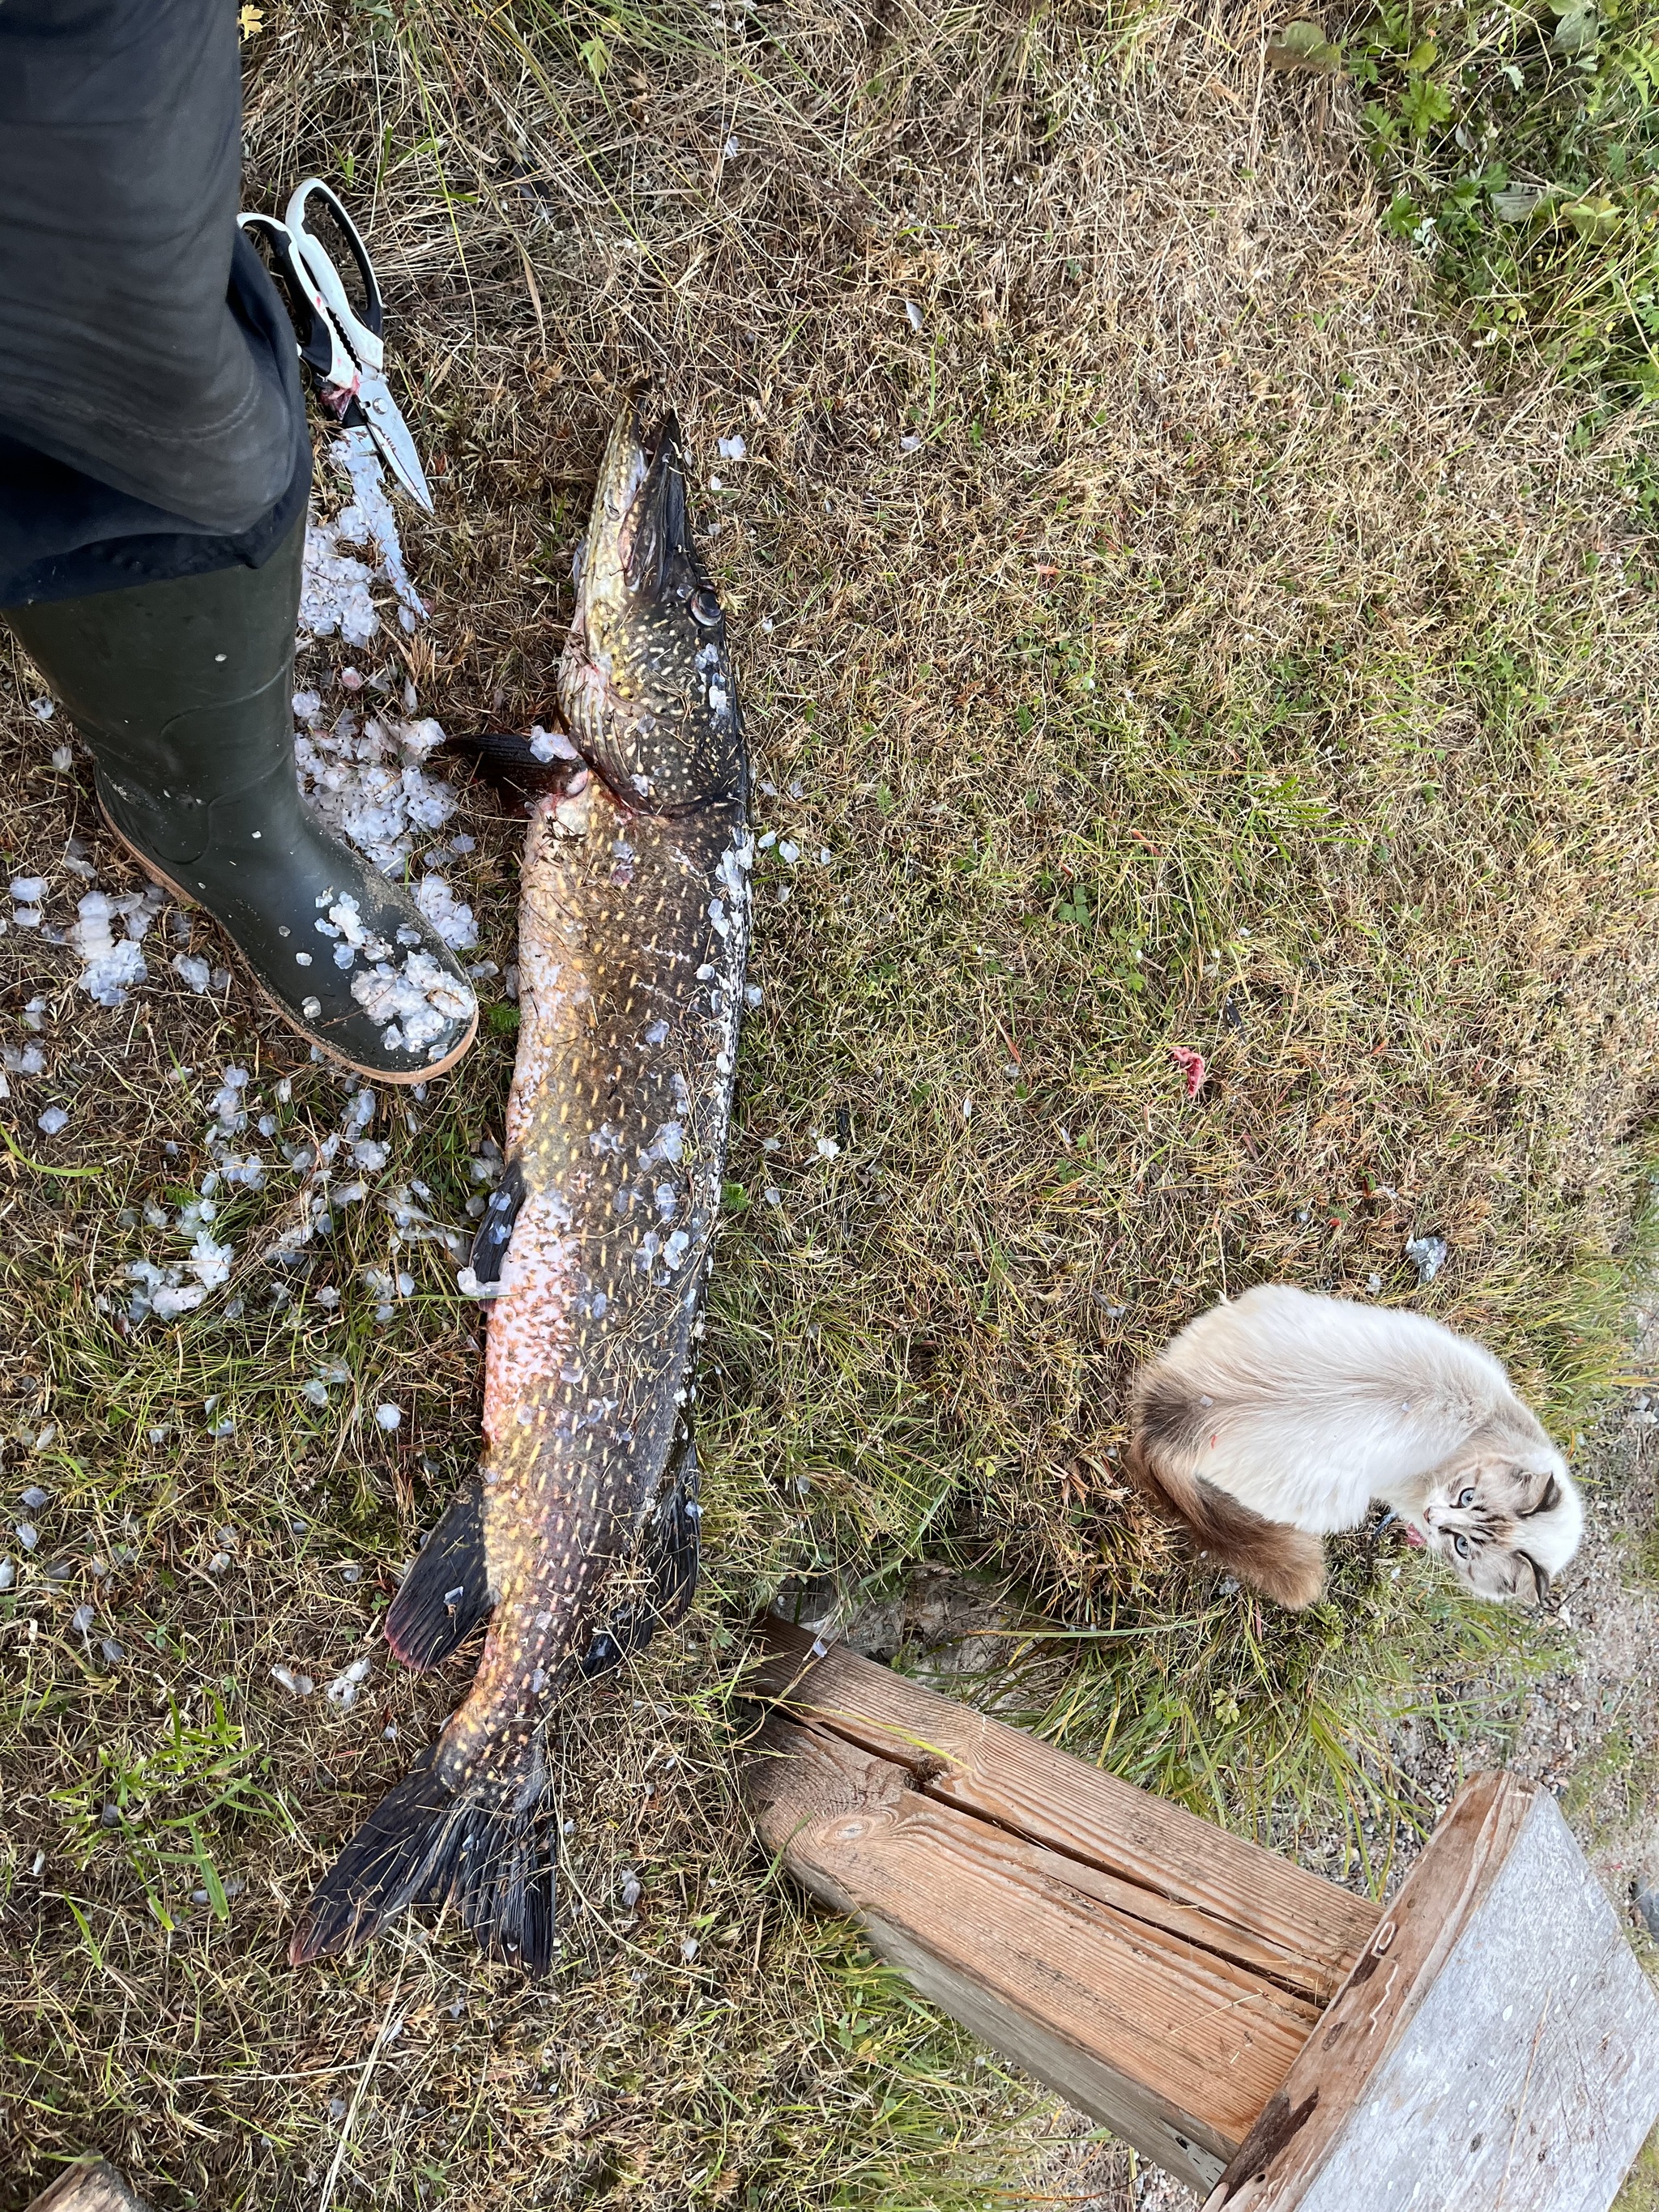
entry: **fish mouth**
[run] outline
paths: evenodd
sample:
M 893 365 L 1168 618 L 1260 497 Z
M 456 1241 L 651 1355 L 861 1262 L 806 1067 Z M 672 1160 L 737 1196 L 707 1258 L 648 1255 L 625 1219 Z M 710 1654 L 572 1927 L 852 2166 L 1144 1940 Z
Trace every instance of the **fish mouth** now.
M 637 390 L 617 415 L 602 464 L 579 580 L 578 620 L 590 608 L 605 602 L 655 603 L 696 568 L 687 517 L 684 452 L 677 416 L 647 385 Z
M 577 584 L 575 613 L 557 678 L 561 707 L 574 744 L 623 805 L 669 815 L 720 796 L 741 799 L 744 789 L 741 729 L 726 652 L 724 610 L 692 543 L 687 509 L 686 474 L 678 422 L 672 410 L 647 387 L 635 390 L 619 410 L 601 464 Z

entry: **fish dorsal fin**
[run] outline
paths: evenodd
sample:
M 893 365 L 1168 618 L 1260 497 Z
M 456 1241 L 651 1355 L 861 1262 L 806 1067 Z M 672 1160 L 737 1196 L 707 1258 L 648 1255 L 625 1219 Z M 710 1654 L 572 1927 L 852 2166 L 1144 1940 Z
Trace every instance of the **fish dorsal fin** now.
M 471 1245 L 470 1261 L 475 1281 L 480 1285 L 499 1281 L 514 1224 L 524 1200 L 526 1188 L 521 1162 L 516 1158 L 508 1163 L 501 1182 L 490 1197 Z
M 457 1492 L 400 1586 L 386 1616 L 386 1638 L 397 1656 L 412 1668 L 427 1670 L 449 1656 L 492 1608 L 483 1540 L 482 1486 L 474 1477 Z

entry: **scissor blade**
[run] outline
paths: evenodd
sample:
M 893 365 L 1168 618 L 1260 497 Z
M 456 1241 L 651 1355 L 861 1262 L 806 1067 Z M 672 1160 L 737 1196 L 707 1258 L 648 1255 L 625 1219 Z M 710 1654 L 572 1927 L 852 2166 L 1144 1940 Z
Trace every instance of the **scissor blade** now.
M 361 368 L 357 398 L 376 444 L 398 483 L 428 514 L 434 512 L 434 503 L 413 438 L 380 372 L 365 365 Z

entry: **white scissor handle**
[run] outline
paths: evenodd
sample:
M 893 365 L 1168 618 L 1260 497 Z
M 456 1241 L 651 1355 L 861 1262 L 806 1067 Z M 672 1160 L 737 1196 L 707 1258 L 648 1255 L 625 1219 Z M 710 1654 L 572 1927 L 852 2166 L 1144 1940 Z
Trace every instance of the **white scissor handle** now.
M 358 317 L 346 293 L 337 268 L 324 247 L 305 228 L 306 202 L 313 195 L 320 198 L 349 242 L 368 293 L 371 313 L 379 315 L 380 296 L 367 250 L 339 199 L 322 179 L 313 177 L 301 182 L 291 197 L 283 218 L 291 238 L 295 258 L 358 362 L 377 370 L 384 369 L 385 354 L 380 335 Z

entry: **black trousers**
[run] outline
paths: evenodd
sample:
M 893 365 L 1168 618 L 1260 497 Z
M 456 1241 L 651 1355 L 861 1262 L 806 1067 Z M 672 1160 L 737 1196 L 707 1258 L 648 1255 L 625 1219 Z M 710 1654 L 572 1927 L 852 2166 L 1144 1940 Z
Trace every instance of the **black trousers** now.
M 61 599 L 265 560 L 283 539 L 307 498 L 311 456 L 292 327 L 274 285 L 235 222 L 240 191 L 240 96 L 236 0 L 0 0 L 0 607 Z

